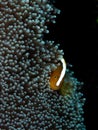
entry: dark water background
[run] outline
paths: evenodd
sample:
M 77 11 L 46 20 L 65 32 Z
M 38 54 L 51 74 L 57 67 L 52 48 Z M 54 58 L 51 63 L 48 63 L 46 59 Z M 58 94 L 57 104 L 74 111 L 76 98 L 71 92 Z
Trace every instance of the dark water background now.
M 49 27 L 50 31 L 49 37 L 47 35 L 47 38 L 49 38 L 53 40 L 57 42 L 55 43 L 60 43 L 60 48 L 64 50 L 66 62 L 72 64 L 74 68 L 72 68 L 75 73 L 75 76 L 79 79 L 77 80 L 82 81 L 84 82 L 83 91 L 84 95 L 86 98 L 86 102 L 84 108 L 85 116 L 84 114 L 85 120 L 85 124 L 87 128 L 87 130 L 98 130 L 98 81 L 98 23 L 96 22 L 98 14 L 97 0 L 79 1 L 71 1 L 73 0 L 68 1 L 60 0 L 56 0 L 55 6 L 61 10 L 61 14 L 56 18 L 57 23 L 56 24 Z

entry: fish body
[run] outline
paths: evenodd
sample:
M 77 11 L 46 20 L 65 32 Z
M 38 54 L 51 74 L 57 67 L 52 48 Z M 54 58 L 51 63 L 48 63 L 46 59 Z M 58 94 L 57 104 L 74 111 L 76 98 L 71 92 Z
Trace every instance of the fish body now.
M 51 71 L 50 80 L 50 88 L 53 90 L 59 90 L 61 87 L 64 81 L 64 79 L 66 68 L 66 63 L 64 59 L 62 59 L 60 60 L 61 64 L 52 72 Z

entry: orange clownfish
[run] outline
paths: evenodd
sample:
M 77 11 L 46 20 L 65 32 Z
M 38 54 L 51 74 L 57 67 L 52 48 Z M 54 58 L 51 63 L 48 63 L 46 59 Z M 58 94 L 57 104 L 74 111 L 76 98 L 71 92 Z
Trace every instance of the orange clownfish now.
M 50 88 L 53 90 L 59 90 L 61 88 L 64 81 L 64 78 L 66 70 L 66 63 L 64 59 L 65 58 L 62 58 L 60 59 L 61 65 L 59 66 L 51 73 L 49 83 L 50 81 Z

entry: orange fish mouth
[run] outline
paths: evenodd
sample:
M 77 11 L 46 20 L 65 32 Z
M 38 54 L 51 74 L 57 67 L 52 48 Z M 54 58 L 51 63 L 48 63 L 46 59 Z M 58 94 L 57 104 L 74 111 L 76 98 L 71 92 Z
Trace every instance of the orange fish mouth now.
M 49 83 L 50 81 L 50 88 L 53 90 L 59 90 L 61 87 L 64 81 L 64 77 L 66 72 L 66 63 L 64 59 L 65 58 L 62 58 L 60 59 L 61 65 L 59 66 L 52 72 L 51 73 Z

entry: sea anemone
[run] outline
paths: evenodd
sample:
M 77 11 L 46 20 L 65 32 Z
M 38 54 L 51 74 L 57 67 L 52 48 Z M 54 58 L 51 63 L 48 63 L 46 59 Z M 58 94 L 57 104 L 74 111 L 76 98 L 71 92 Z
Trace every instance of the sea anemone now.
M 59 49 L 59 44 L 57 44 L 53 41 L 43 40 L 44 33 L 49 33 L 47 26 L 50 22 L 55 23 L 56 14 L 60 14 L 60 10 L 54 7 L 50 0 L 0 0 L 0 130 L 85 130 L 84 120 L 83 115 L 83 107 L 85 99 L 80 91 L 78 81 L 74 78 L 73 78 L 71 74 L 66 71 L 66 74 L 64 78 L 64 82 L 61 86 L 63 87 L 57 91 L 52 90 L 50 86 L 50 82 L 51 73 L 60 65 L 60 61 L 64 56 L 64 51 Z

